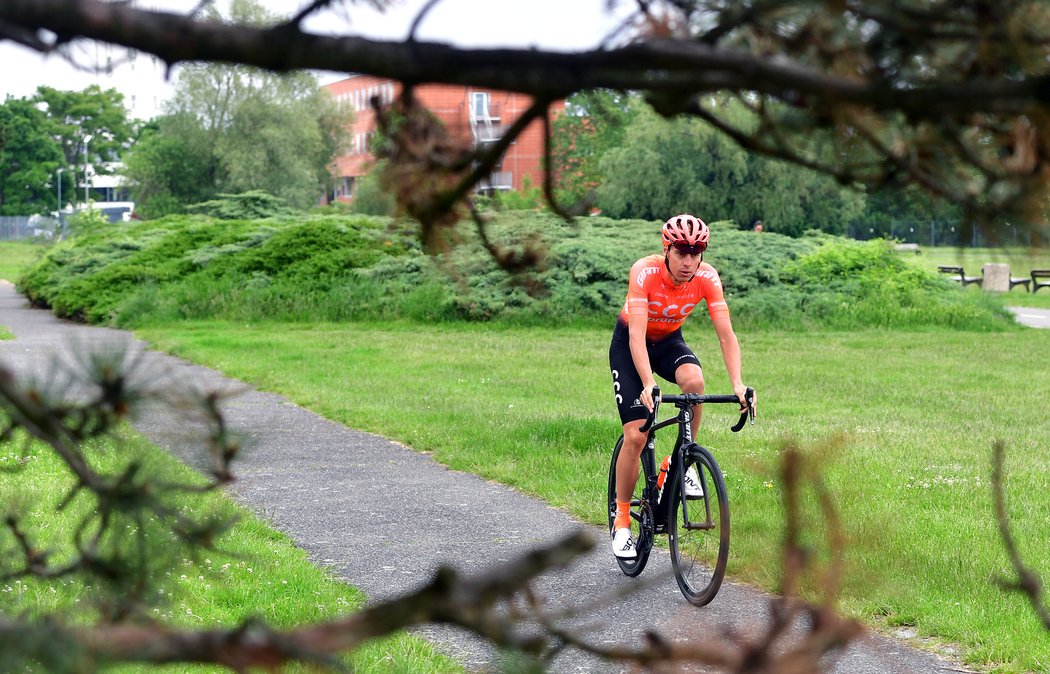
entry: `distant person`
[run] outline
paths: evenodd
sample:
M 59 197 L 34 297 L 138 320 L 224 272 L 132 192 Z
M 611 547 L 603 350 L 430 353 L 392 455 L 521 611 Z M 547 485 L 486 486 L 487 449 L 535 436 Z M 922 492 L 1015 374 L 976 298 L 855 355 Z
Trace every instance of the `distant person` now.
M 762 220 L 756 220 L 753 227 L 753 231 L 757 233 L 764 231 L 764 226 Z
M 718 340 L 733 391 L 744 405 L 746 387 L 742 380 L 740 347 L 731 323 L 718 272 L 702 259 L 710 238 L 709 226 L 695 216 L 683 214 L 671 218 L 662 227 L 663 253 L 640 258 L 631 268 L 627 296 L 614 329 L 609 354 L 616 403 L 623 428 L 624 440 L 616 468 L 616 513 L 613 529 L 612 547 L 615 555 L 622 558 L 636 558 L 636 543 L 631 534 L 630 504 L 639 474 L 640 457 L 647 435 L 639 430 L 653 406 L 654 373 L 678 385 L 684 393 L 704 393 L 704 379 L 700 362 L 682 336 L 681 325 L 700 302 L 705 301 Z M 693 408 L 692 429 L 695 437 L 701 418 L 701 405 Z

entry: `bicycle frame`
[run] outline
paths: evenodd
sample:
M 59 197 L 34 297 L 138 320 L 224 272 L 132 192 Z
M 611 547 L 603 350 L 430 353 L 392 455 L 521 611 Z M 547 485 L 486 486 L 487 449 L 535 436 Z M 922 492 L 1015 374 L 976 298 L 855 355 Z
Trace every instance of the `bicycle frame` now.
M 710 451 L 694 442 L 691 422 L 693 414 L 692 406 L 706 403 L 739 403 L 735 395 L 682 394 L 661 396 L 658 387 L 653 393 L 656 401 L 663 400 L 678 407 L 678 414 L 663 421 L 656 422 L 659 401 L 652 411 L 645 446 L 642 451 L 643 475 L 647 475 L 643 496 L 653 510 L 656 534 L 666 534 L 666 523 L 670 499 L 663 499 L 656 483 L 658 476 L 655 460 L 655 432 L 677 423 L 678 432 L 664 484 L 664 491 L 676 482 L 680 466 L 684 464 L 685 450 L 704 452 L 710 456 Z M 711 521 L 710 505 L 705 498 L 706 521 L 702 523 L 690 523 L 687 514 L 683 526 L 689 530 L 711 529 L 715 526 Z M 754 424 L 754 404 L 742 412 L 739 422 L 731 430 L 738 432 L 749 417 Z M 680 490 L 679 496 L 685 505 L 686 494 Z M 749 402 L 754 393 L 749 388 L 748 395 Z M 702 483 L 701 488 L 706 490 L 707 485 Z
M 643 490 L 644 498 L 652 504 L 657 534 L 666 533 L 666 524 L 670 500 L 662 498 L 661 490 L 656 484 L 658 477 L 655 460 L 655 433 L 660 429 L 677 424 L 678 432 L 663 485 L 663 493 L 668 493 L 678 478 L 678 473 L 685 460 L 685 452 L 694 448 L 699 451 L 710 452 L 694 442 L 691 422 L 693 414 L 691 405 L 678 403 L 679 410 L 677 415 L 655 424 L 649 430 L 641 458 L 644 463 L 643 475 L 648 475 L 646 486 Z M 711 520 L 710 506 L 705 499 L 706 521 L 700 524 L 689 522 L 687 514 L 683 526 L 689 529 L 711 529 L 715 527 Z M 686 496 L 683 490 L 679 490 L 679 498 L 684 502 Z M 701 487 L 706 490 L 707 486 L 701 477 Z

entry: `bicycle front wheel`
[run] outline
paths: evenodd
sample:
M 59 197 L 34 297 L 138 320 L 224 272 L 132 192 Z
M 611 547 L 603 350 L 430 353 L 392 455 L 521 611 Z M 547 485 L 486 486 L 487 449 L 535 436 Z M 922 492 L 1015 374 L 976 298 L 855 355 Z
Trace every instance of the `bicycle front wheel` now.
M 646 481 L 644 462 L 642 472 L 631 501 L 632 524 L 631 529 L 636 544 L 637 556 L 633 558 L 615 558 L 621 571 L 629 577 L 636 577 L 644 570 L 651 550 L 654 525 L 652 510 L 641 494 Z M 616 468 L 623 442 L 621 435 L 613 450 L 608 480 L 607 503 L 608 525 L 611 534 L 616 512 Z
M 704 448 L 694 445 L 683 452 L 685 464 L 675 477 L 668 514 L 668 534 L 673 568 L 677 582 L 683 594 L 690 603 L 697 606 L 705 605 L 714 599 L 724 578 L 729 552 L 730 527 L 728 497 L 724 478 L 713 456 Z M 683 480 L 695 482 L 699 485 L 684 485 Z

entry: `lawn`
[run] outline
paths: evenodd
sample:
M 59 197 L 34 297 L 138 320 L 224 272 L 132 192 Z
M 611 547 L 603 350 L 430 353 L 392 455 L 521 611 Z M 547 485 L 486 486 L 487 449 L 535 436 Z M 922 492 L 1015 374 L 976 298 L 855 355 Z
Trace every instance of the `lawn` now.
M 771 551 L 779 545 L 783 519 L 774 465 L 786 440 L 807 447 L 836 446 L 820 458 L 847 531 L 849 576 L 840 602 L 844 610 L 877 627 L 913 626 L 919 634 L 959 645 L 966 662 L 1012 672 L 1047 669 L 1050 641 L 1024 598 L 1003 592 L 994 581 L 1011 572 L 994 521 L 989 480 L 992 442 L 1006 441 L 1009 511 L 1021 540 L 1021 551 L 1034 569 L 1050 574 L 1050 459 L 1045 448 L 1050 426 L 1040 392 L 1050 389 L 1050 331 L 1025 330 L 994 334 L 943 331 L 909 332 L 872 330 L 848 333 L 755 333 L 742 335 L 746 380 L 760 392 L 760 423 L 737 436 L 727 430 L 733 414 L 712 409 L 706 416 L 701 441 L 714 448 L 726 473 L 735 514 L 730 578 L 774 590 L 780 571 Z M 404 442 L 450 466 L 509 484 L 595 524 L 603 522 L 607 455 L 618 433 L 606 364 L 609 331 L 583 328 L 554 330 L 454 324 L 240 324 L 214 322 L 170 325 L 141 331 L 153 344 L 290 398 L 334 420 Z M 706 364 L 709 392 L 726 391 L 727 381 L 713 336 L 698 320 L 687 333 Z
M 191 628 L 234 628 L 250 618 L 259 618 L 271 626 L 286 628 L 345 615 L 364 605 L 365 595 L 314 564 L 291 540 L 218 492 L 202 497 L 195 495 L 178 498 L 173 504 L 183 512 L 238 520 L 215 549 L 193 551 L 168 544 L 153 551 L 152 562 L 170 570 L 159 572 L 147 613 L 166 624 Z M 37 444 L 24 453 L 19 438 L 0 446 L 0 502 L 19 508 L 32 539 L 46 534 L 49 551 L 56 560 L 68 559 L 73 553 L 69 541 L 76 523 L 91 503 L 82 495 L 58 515 L 54 509 L 75 482 L 68 469 L 49 448 Z M 4 614 L 59 615 L 72 622 L 93 621 L 97 604 L 106 597 L 99 582 L 85 584 L 71 578 L 50 580 L 10 579 L 4 583 Z M 148 472 L 170 481 L 199 483 L 201 478 L 167 453 L 126 428 L 115 436 L 86 450 L 89 461 L 100 471 L 119 472 L 131 462 L 140 462 Z M 460 668 L 420 638 L 402 634 L 365 645 L 345 660 L 356 671 L 456 671 Z M 225 668 L 183 665 L 158 668 L 127 664 L 111 671 L 222 672 Z M 4 529 L 0 539 L 6 550 L 12 542 Z M 289 671 L 314 671 L 304 667 L 293 667 Z
M 0 279 L 16 282 L 21 273 L 31 265 L 46 249 L 46 244 L 38 242 L 17 240 L 15 241 L 0 241 Z

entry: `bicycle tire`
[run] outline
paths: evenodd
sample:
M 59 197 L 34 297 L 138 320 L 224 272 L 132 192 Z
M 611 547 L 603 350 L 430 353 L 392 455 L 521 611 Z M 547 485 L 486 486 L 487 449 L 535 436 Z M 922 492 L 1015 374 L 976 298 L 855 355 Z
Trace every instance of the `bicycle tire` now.
M 685 466 L 677 474 L 671 496 L 673 500 L 669 505 L 667 526 L 672 563 L 676 580 L 683 595 L 692 605 L 703 606 L 711 602 L 717 594 L 724 578 L 729 554 L 730 526 L 728 496 L 724 478 L 714 457 L 704 448 L 695 445 L 683 452 Z M 682 514 L 682 477 L 692 466 L 696 467 L 704 497 L 692 497 L 684 501 L 690 522 L 712 527 L 708 529 L 687 529 Z
M 644 570 L 651 552 L 654 523 L 651 507 L 642 499 L 642 492 L 646 479 L 643 460 L 643 467 L 632 498 L 632 534 L 636 542 L 637 556 L 633 559 L 614 557 L 620 569 L 627 577 L 636 577 Z M 611 534 L 616 512 L 616 466 L 623 442 L 622 434 L 614 447 L 609 472 L 607 498 L 608 528 Z

